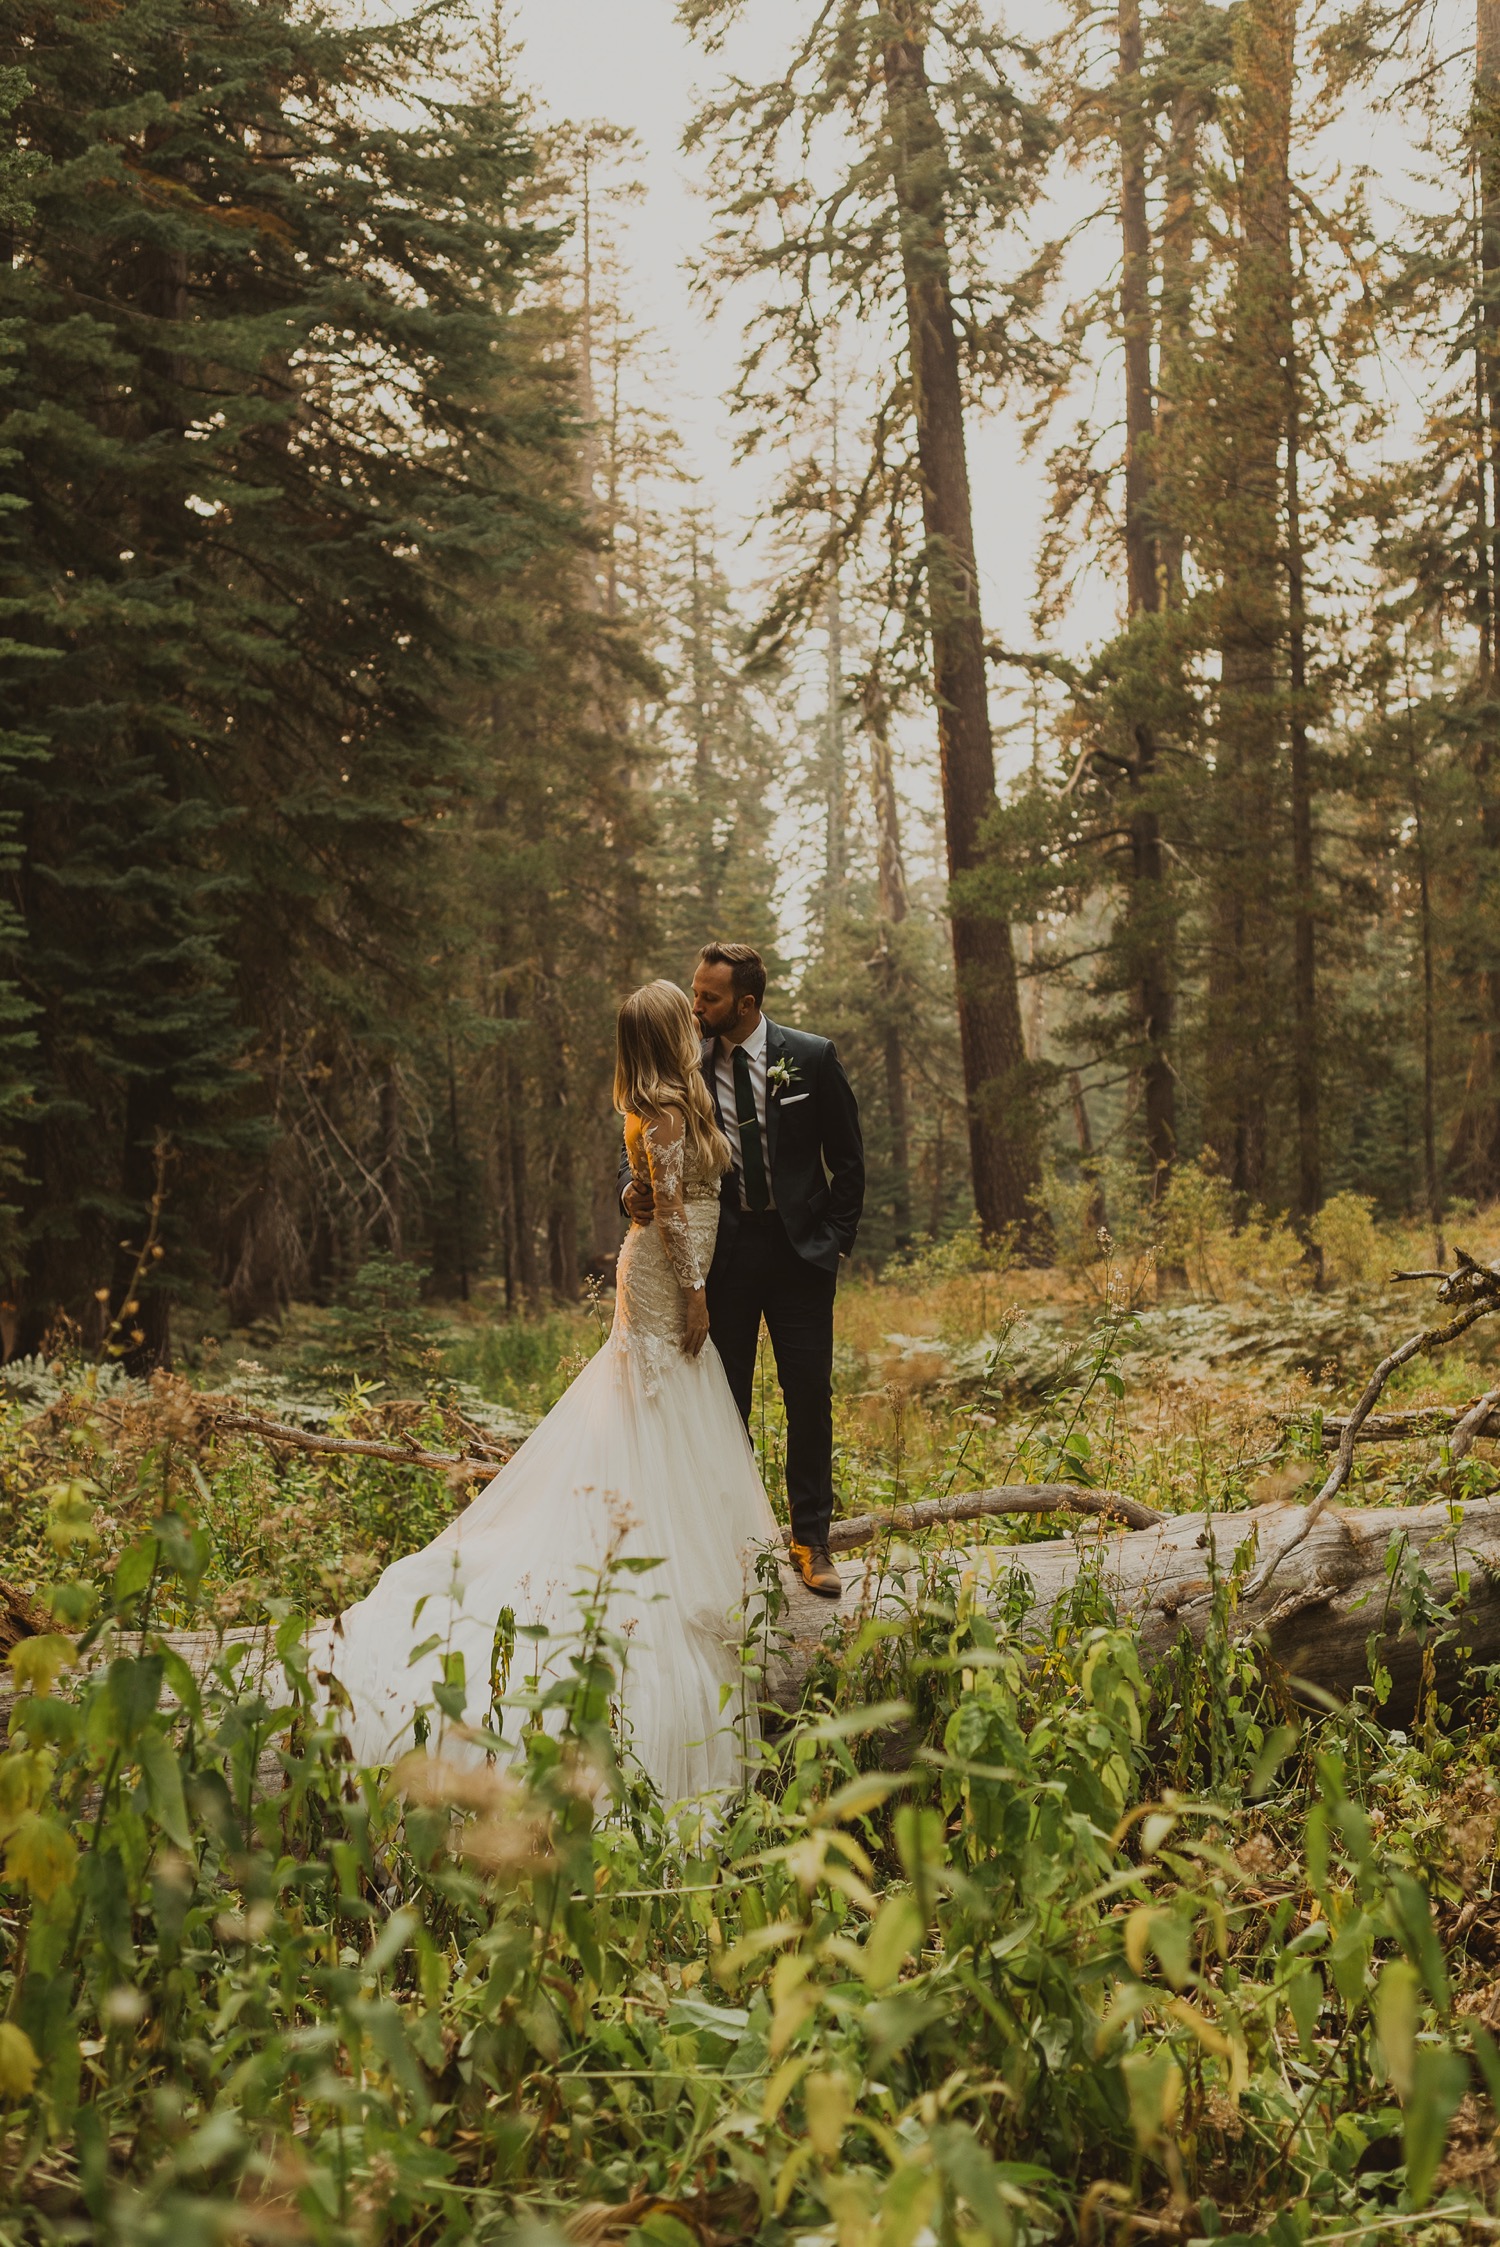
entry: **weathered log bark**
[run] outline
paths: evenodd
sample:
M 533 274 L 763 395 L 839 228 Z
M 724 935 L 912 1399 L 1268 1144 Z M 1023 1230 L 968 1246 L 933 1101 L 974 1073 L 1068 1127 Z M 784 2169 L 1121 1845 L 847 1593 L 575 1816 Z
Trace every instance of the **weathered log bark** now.
M 1400 1723 L 1416 1706 L 1423 1648 L 1400 1624 L 1384 1566 L 1392 1538 L 1401 1536 L 1429 1577 L 1437 1600 L 1460 1603 L 1458 1641 L 1479 1663 L 1500 1660 L 1500 1506 L 1436 1504 L 1415 1508 L 1325 1508 L 1294 1546 L 1287 1539 L 1302 1510 L 1282 1503 L 1236 1513 L 1172 1516 L 1150 1528 L 1119 1533 L 1089 1528 L 1072 1538 L 1025 1544 L 990 1544 L 940 1556 L 973 1571 L 978 1583 L 1029 1580 L 1038 1635 L 1084 1569 L 1097 1570 L 1122 1622 L 1134 1630 L 1147 1669 L 1163 1661 L 1184 1631 L 1201 1645 L 1212 1616 L 1215 1580 L 1227 1579 L 1241 1546 L 1254 1537 L 1258 1551 L 1283 1549 L 1273 1580 L 1256 1595 L 1242 1588 L 1232 1611 L 1235 1637 L 1257 1640 L 1293 1687 L 1346 1699 L 1369 1681 L 1367 1641 L 1375 1635 L 1393 1682 L 1383 1719 Z M 835 1612 L 788 1576 L 786 1606 L 769 1662 L 768 1696 L 781 1707 L 794 1707 L 819 1648 L 832 1633 L 841 1639 L 870 1614 L 900 1614 L 916 1603 L 922 1559 L 913 1548 L 885 1548 L 869 1559 L 838 1562 L 846 1597 Z

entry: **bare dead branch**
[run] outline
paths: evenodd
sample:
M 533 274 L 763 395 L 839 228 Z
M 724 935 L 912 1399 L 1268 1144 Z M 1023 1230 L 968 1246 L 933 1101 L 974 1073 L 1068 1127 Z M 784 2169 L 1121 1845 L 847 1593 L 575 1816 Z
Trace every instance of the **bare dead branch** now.
M 830 1532 L 830 1549 L 847 1550 L 892 1533 L 914 1533 L 930 1527 L 988 1517 L 1069 1512 L 1095 1517 L 1116 1518 L 1137 1529 L 1153 1527 L 1164 1518 L 1159 1512 L 1118 1492 L 1086 1490 L 1074 1485 L 1046 1484 L 1006 1486 L 917 1502 L 878 1513 L 869 1513 L 834 1522 Z M 783 1532 L 783 1542 L 790 1542 L 790 1531 Z
M 1355 1407 L 1344 1423 L 1333 1467 L 1289 1538 L 1271 1552 L 1250 1578 L 1246 1592 L 1252 1597 L 1262 1592 L 1283 1560 L 1300 1544 L 1349 1477 L 1359 1432 L 1393 1373 L 1417 1356 L 1445 1348 L 1480 1320 L 1500 1310 L 1500 1268 L 1483 1266 L 1461 1249 L 1455 1249 L 1456 1270 L 1439 1275 L 1438 1300 L 1465 1306 L 1442 1327 L 1422 1331 L 1388 1354 L 1375 1369 Z M 1479 1422 L 1468 1438 L 1473 1442 Z
M 508 1449 L 477 1456 L 431 1452 L 410 1443 L 381 1442 L 369 1439 L 323 1435 L 240 1410 L 216 1408 L 208 1416 L 214 1429 L 251 1435 L 268 1444 L 323 1455 L 363 1456 L 434 1472 L 457 1479 L 491 1478 L 510 1456 Z
M 1355 1439 L 1358 1444 L 1388 1444 L 1438 1436 L 1457 1429 L 1466 1417 L 1478 1409 L 1474 1404 L 1456 1408 L 1432 1405 L 1383 1413 L 1371 1412 L 1358 1426 Z M 1500 1392 L 1491 1398 L 1478 1401 L 1487 1403 L 1486 1422 L 1475 1424 L 1470 1441 L 1500 1436 Z M 1322 1421 L 1322 1439 L 1325 1450 L 1337 1450 L 1348 1422 L 1347 1414 L 1326 1414 Z

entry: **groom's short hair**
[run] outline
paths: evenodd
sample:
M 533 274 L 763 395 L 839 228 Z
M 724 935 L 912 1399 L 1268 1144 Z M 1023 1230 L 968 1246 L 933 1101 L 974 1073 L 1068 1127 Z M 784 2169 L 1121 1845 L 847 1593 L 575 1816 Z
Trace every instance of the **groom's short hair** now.
M 762 1004 L 767 980 L 765 965 L 759 952 L 749 944 L 722 942 L 714 940 L 705 945 L 698 956 L 702 965 L 726 965 L 731 969 L 732 986 L 736 999 L 751 994 L 758 1008 Z

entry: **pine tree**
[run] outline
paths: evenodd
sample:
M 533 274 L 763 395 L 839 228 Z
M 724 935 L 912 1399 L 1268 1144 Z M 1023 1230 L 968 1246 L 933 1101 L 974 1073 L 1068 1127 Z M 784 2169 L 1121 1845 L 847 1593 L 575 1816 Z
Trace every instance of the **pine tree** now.
M 81 1318 L 143 1221 L 158 1140 L 173 1145 L 167 1275 L 180 1286 L 225 1178 L 290 1124 L 269 1102 L 289 1089 L 374 1187 L 394 1239 L 399 1023 L 424 1005 L 432 966 L 431 842 L 466 785 L 469 745 L 451 720 L 461 679 L 506 676 L 515 635 L 476 640 L 464 621 L 471 600 L 571 534 L 546 464 L 567 443 L 569 395 L 545 367 L 516 295 L 551 243 L 515 213 L 530 154 L 503 102 L 445 102 L 430 90 L 442 59 L 425 22 L 354 32 L 274 6 L 151 0 L 114 18 L 66 4 L 44 20 L 7 18 L 12 65 L 25 32 L 22 143 L 46 163 L 0 284 L 0 312 L 25 341 L 2 435 L 11 452 L 0 586 L 11 633 L 30 647 L 13 661 L 12 722 L 39 750 L 15 780 L 23 849 L 16 976 L 38 1022 L 37 1098 L 26 1137 L 24 1336 L 34 1342 L 60 1305 Z M 364 1154 L 344 1130 L 350 1053 L 386 1103 Z M 139 1323 L 143 1355 L 166 1350 L 166 1287 L 149 1296 Z
M 784 77 L 733 87 L 697 120 L 688 142 L 709 151 L 721 224 L 708 268 L 716 284 L 753 283 L 762 297 L 735 400 L 755 439 L 773 430 L 792 431 L 815 400 L 829 340 L 843 321 L 899 336 L 900 375 L 881 383 L 867 464 L 851 471 L 850 535 L 889 477 L 888 445 L 910 442 L 904 504 L 914 510 L 912 553 L 930 652 L 949 873 L 956 988 L 974 1199 L 988 1231 L 1030 1226 L 1038 1150 L 1009 926 L 975 905 L 971 881 L 982 859 L 982 830 L 994 800 L 994 764 L 965 447 L 965 392 L 1011 371 L 1026 351 L 1029 282 L 997 293 L 988 251 L 1032 193 L 1050 135 L 1041 112 L 1014 91 L 1013 76 L 1028 58 L 990 28 L 969 0 L 891 0 L 872 11 L 847 0 L 819 15 Z M 712 49 L 743 12 L 741 0 L 687 0 L 683 20 Z M 795 624 L 800 591 L 826 595 L 833 540 L 818 538 L 819 556 L 774 612 L 778 625 Z M 815 137 L 833 164 L 826 181 L 810 152 Z

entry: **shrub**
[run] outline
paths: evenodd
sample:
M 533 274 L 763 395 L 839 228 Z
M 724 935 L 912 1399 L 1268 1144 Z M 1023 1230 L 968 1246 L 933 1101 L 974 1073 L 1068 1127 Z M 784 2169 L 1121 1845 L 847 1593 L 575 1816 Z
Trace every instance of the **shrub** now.
M 348 1389 L 359 1379 L 388 1389 L 420 1389 L 441 1367 L 441 1328 L 420 1302 L 424 1274 L 418 1267 L 383 1252 L 365 1261 L 349 1284 L 341 1302 L 323 1312 L 302 1315 L 310 1331 L 293 1356 L 293 1371 L 321 1388 Z
M 1323 1254 L 1326 1277 L 1349 1285 L 1381 1277 L 1389 1261 L 1382 1247 L 1374 1221 L 1372 1199 L 1346 1191 L 1329 1198 L 1311 1222 L 1309 1232 Z
M 1233 1228 L 1234 1198 L 1227 1181 L 1218 1172 L 1215 1156 L 1207 1150 L 1199 1158 L 1179 1163 L 1173 1170 L 1161 1205 L 1160 1252 L 1163 1264 L 1185 1269 L 1191 1286 L 1216 1297 L 1215 1270 L 1216 1254 Z

